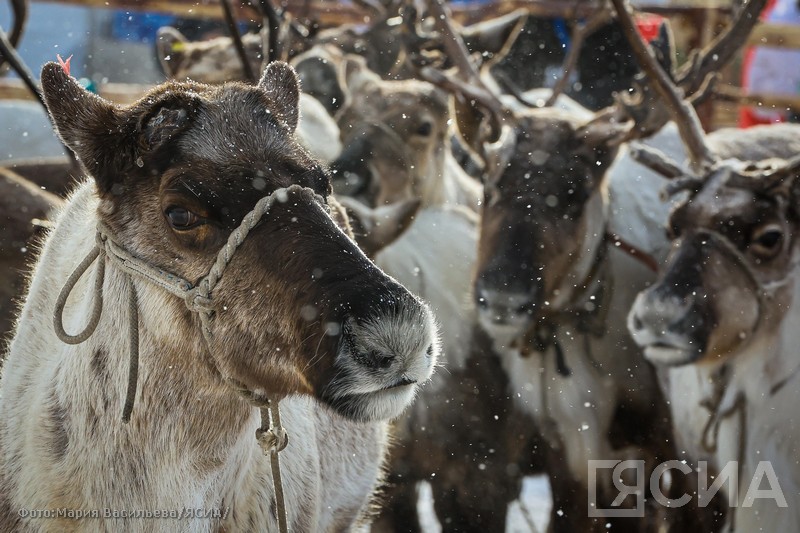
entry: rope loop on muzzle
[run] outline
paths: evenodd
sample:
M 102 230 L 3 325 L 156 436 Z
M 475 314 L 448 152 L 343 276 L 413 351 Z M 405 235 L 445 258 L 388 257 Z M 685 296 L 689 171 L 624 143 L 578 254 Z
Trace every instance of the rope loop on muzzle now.
M 160 269 L 133 255 L 115 240 L 113 232 L 100 221 L 97 226 L 96 241 L 92 249 L 70 275 L 59 293 L 54 310 L 54 327 L 57 337 L 66 344 L 77 345 L 87 340 L 96 330 L 102 314 L 106 259 L 126 274 L 129 324 L 128 333 L 130 341 L 129 376 L 122 418 L 123 422 L 128 423 L 132 413 L 138 381 L 139 347 L 138 300 L 133 278 L 138 277 L 182 299 L 189 310 L 199 316 L 203 335 L 208 349 L 212 353 L 212 320 L 215 311 L 212 294 L 237 250 L 249 234 L 269 211 L 276 201 L 287 202 L 291 193 L 308 195 L 321 209 L 330 214 L 326 199 L 307 187 L 293 185 L 275 191 L 257 202 L 254 208 L 244 216 L 239 226 L 233 230 L 207 274 L 196 285 L 170 272 Z M 225 380 L 245 401 L 260 409 L 261 425 L 256 432 L 256 438 L 264 453 L 270 455 L 278 514 L 279 530 L 283 533 L 287 531 L 286 515 L 278 455 L 288 444 L 288 435 L 281 424 L 278 403 L 256 395 L 245 387 Z M 63 316 L 67 300 L 80 279 L 95 261 L 95 278 L 92 293 L 93 300 L 90 317 L 84 329 L 75 335 L 65 332 Z

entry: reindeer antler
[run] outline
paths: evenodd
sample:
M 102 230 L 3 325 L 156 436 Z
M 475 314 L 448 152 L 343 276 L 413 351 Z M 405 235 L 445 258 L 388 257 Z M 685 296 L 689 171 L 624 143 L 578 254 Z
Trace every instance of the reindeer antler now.
M 665 69 L 649 70 L 644 66 L 653 63 L 644 60 L 649 47 L 642 42 L 630 19 L 626 2 L 613 0 L 621 24 L 627 27 L 625 33 L 644 72 L 645 77 L 640 74 L 635 82 L 637 89 L 632 97 L 625 93 L 618 94 L 615 104 L 598 112 L 593 120 L 615 122 L 632 121 L 634 126 L 623 140 L 627 141 L 648 137 L 662 128 L 685 94 L 692 104 L 696 104 L 709 94 L 716 77 L 715 72 L 727 63 L 744 43 L 747 36 L 757 22 L 759 14 L 767 0 L 750 0 L 728 28 L 701 52 L 693 54 L 691 60 L 673 76 L 669 50 L 653 50 L 661 56 L 658 62 Z M 689 150 L 693 161 L 697 158 L 705 159 L 706 154 L 700 143 Z M 665 25 L 659 35 L 659 43 L 669 49 L 670 33 Z M 662 91 L 666 81 L 680 97 L 669 97 L 665 100 Z M 666 112 L 653 101 L 661 99 L 665 102 Z M 703 131 L 695 124 L 695 132 Z M 660 71 L 663 75 L 653 74 Z M 698 137 L 690 133 L 690 137 Z
M 453 26 L 449 10 L 442 0 L 431 0 L 428 2 L 429 14 L 433 17 L 435 28 L 440 34 L 445 51 L 456 67 L 456 76 L 452 75 L 430 67 L 424 67 L 420 69 L 420 75 L 429 82 L 460 94 L 484 107 L 493 117 L 493 139 L 501 137 L 500 130 L 505 119 L 511 116 L 511 112 L 489 88 L 483 83 L 477 70 L 470 57 L 465 44 Z
M 719 70 L 727 64 L 746 41 L 753 28 L 758 23 L 760 14 L 769 0 L 749 0 L 728 28 L 716 38 L 702 51 L 693 55 L 676 76 L 677 84 L 683 88 L 687 96 L 691 96 L 700 90 L 706 78 L 712 73 Z
M 636 29 L 628 4 L 627 0 L 611 0 L 616 10 L 621 27 L 642 69 L 647 75 L 650 82 L 661 98 L 678 127 L 682 139 L 687 149 L 692 166 L 696 171 L 701 172 L 714 164 L 718 160 L 705 143 L 705 136 L 697 114 L 691 104 L 685 100 L 679 90 L 658 63 L 650 50 Z

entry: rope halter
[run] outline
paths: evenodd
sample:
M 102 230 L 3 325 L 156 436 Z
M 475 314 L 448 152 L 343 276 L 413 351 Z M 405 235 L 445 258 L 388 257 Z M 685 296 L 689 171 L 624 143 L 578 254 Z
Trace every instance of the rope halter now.
M 67 279 L 57 298 L 54 314 L 55 333 L 62 342 L 73 346 L 85 341 L 96 331 L 102 312 L 106 259 L 125 274 L 128 295 L 130 348 L 129 377 L 122 421 L 128 424 L 133 409 L 138 379 L 139 351 L 138 302 L 133 277 L 140 278 L 184 300 L 188 309 L 199 316 L 203 336 L 210 353 L 212 345 L 213 292 L 237 250 L 251 231 L 270 211 L 275 202 L 287 202 L 291 193 L 303 195 L 330 214 L 326 200 L 311 189 L 297 185 L 277 189 L 259 200 L 251 211 L 245 215 L 239 226 L 233 230 L 209 271 L 196 285 L 177 275 L 158 268 L 131 254 L 117 241 L 109 228 L 98 221 L 95 245 Z M 224 381 L 245 400 L 261 411 L 261 426 L 256 432 L 256 439 L 265 454 L 270 454 L 277 505 L 280 532 L 287 531 L 286 516 L 278 455 L 288 444 L 288 435 L 281 425 L 278 402 L 259 396 L 231 379 L 223 377 Z M 91 315 L 85 328 L 74 336 L 65 331 L 63 317 L 66 302 L 81 277 L 96 261 Z

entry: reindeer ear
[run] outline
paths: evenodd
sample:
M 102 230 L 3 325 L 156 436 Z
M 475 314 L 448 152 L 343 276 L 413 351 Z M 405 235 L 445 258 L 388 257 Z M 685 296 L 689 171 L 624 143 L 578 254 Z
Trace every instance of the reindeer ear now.
M 360 56 L 351 55 L 347 55 L 342 64 L 342 74 L 347 91 L 352 95 L 363 92 L 368 85 L 380 82 L 380 77 L 368 67 L 364 58 Z
M 163 71 L 168 78 L 174 78 L 179 70 L 188 49 L 189 42 L 180 31 L 170 26 L 165 26 L 158 29 L 156 41 L 158 57 Z
M 74 152 L 87 171 L 95 180 L 101 193 L 113 192 L 115 186 L 132 174 L 156 170 L 153 157 L 159 155 L 159 150 L 189 125 L 191 117 L 199 104 L 198 99 L 180 91 L 168 91 L 154 102 L 147 98 L 128 108 L 120 108 L 85 90 L 57 64 L 51 62 L 44 66 L 41 77 L 44 98 L 56 129 L 63 142 Z M 148 167 L 142 170 L 146 163 L 142 158 L 147 160 Z
M 581 145 L 585 146 L 592 150 L 592 154 L 598 164 L 594 168 L 599 175 L 603 175 L 616 156 L 620 145 L 626 138 L 632 127 L 632 123 L 612 121 L 604 117 L 592 119 L 577 128 L 575 132 L 576 141 Z
M 297 126 L 299 114 L 299 101 L 300 85 L 298 77 L 294 69 L 287 63 L 280 61 L 274 61 L 267 66 L 257 86 L 265 91 L 277 107 L 271 111 L 277 113 L 286 126 L 293 132 Z
M 59 137 L 72 150 L 88 172 L 97 182 L 100 190 L 109 191 L 114 180 L 126 167 L 132 159 L 134 147 L 126 141 L 123 113 L 112 104 L 85 90 L 56 63 L 51 62 L 44 65 L 41 75 L 42 90 L 45 102 Z
M 295 58 L 293 62 L 296 71 L 301 81 L 301 85 L 305 92 L 318 99 L 324 106 L 329 115 L 334 116 L 344 103 L 345 95 L 340 76 L 339 67 L 344 57 L 335 49 L 318 45 L 302 55 Z

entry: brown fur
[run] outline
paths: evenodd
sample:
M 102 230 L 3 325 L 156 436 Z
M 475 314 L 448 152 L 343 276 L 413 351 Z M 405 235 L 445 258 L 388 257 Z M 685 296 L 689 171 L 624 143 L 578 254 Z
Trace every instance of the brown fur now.
M 386 509 L 382 515 L 378 531 L 411 532 L 422 531 L 416 520 L 417 483 L 422 479 L 431 483 L 436 513 L 444 531 L 505 531 L 508 504 L 519 496 L 523 476 L 542 470 L 543 465 L 539 462 L 542 443 L 536 436 L 534 421 L 514 408 L 507 376 L 496 357 L 486 357 L 492 345 L 481 330 L 476 330 L 471 354 L 464 368 L 450 370 L 443 385 L 436 393 L 437 408 L 427 408 L 415 418 L 413 424 L 402 423 L 397 436 L 400 440 L 392 454 Z
M 46 223 L 52 210 L 61 205 L 62 201 L 52 194 L 41 189 L 10 170 L 0 167 L 0 218 L 2 229 L 0 233 L 0 272 L 4 272 L 0 286 L 0 335 L 5 341 L 10 333 L 16 309 L 16 299 L 22 292 L 24 284 L 24 272 L 31 260 L 37 236 L 43 233 L 43 226 L 34 224 L 34 218 Z

